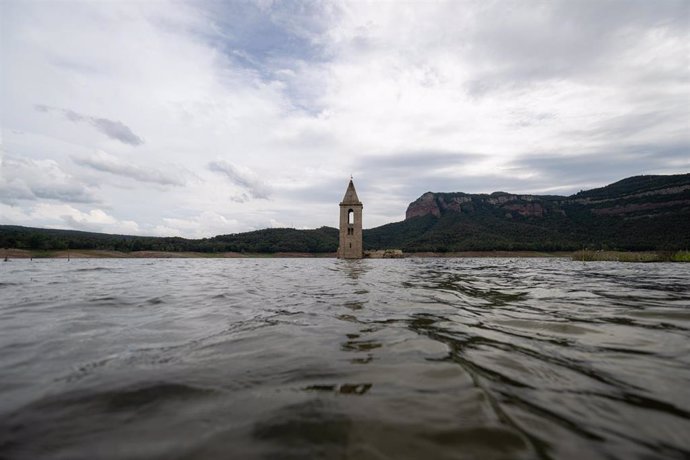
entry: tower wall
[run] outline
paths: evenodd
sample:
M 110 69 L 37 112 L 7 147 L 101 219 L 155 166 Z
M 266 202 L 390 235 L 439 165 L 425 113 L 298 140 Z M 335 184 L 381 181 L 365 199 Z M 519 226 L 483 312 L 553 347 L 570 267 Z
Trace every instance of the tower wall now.
M 362 219 L 362 212 L 363 206 L 361 203 L 357 204 L 350 204 L 340 203 L 340 229 L 338 257 L 346 259 L 358 259 L 363 257 Z M 352 210 L 354 215 L 354 221 L 351 225 L 349 222 L 349 211 Z

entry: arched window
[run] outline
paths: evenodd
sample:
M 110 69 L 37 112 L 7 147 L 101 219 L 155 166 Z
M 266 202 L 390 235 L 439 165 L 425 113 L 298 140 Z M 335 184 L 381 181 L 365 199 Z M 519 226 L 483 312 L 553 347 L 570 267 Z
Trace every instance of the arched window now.
M 354 212 L 351 208 L 348 212 L 348 224 L 354 224 Z

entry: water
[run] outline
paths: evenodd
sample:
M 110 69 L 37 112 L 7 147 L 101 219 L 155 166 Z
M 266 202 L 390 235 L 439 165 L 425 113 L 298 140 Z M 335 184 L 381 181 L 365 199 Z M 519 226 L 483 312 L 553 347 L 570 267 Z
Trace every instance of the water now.
M 0 458 L 35 459 L 308 458 L 353 459 L 689 458 L 690 454 L 690 264 L 582 263 L 556 259 L 424 259 L 341 261 L 331 259 L 55 260 L 13 260 L 0 267 Z

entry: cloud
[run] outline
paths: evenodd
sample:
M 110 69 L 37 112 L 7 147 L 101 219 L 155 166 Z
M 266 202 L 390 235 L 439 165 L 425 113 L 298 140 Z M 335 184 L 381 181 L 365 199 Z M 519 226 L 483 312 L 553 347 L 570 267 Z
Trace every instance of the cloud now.
M 70 228 L 88 231 L 97 231 L 114 232 L 128 234 L 138 234 L 141 230 L 136 222 L 128 220 L 119 221 L 101 209 L 93 209 L 87 212 L 82 212 L 73 208 L 68 208 L 63 211 L 64 213 L 60 215 L 60 219 Z
M 520 159 L 507 166 L 518 175 L 530 175 L 532 183 L 539 184 L 544 188 L 560 186 L 561 193 L 568 194 L 584 189 L 594 188 L 602 184 L 608 184 L 629 176 L 648 174 L 671 174 L 677 171 L 690 170 L 690 142 L 679 144 L 666 144 L 618 146 L 612 146 L 602 151 L 594 151 L 585 155 L 568 155 L 549 154 Z
M 77 123 L 84 122 L 89 124 L 96 128 L 96 129 L 110 138 L 132 146 L 137 146 L 144 143 L 143 139 L 133 133 L 131 129 L 120 121 L 115 121 L 104 118 L 100 118 L 81 114 L 70 110 L 51 107 L 44 105 L 35 105 L 35 109 L 40 112 L 60 112 L 70 121 Z
M 39 160 L 15 158 L 7 156 L 0 156 L 0 201 L 7 204 L 15 204 L 20 201 L 48 200 L 79 203 L 92 203 L 98 201 L 92 188 L 86 186 L 72 175 L 64 171 L 56 161 L 49 159 Z
M 262 199 L 266 199 L 270 196 L 271 190 L 269 186 L 264 182 L 251 170 L 235 165 L 223 160 L 219 160 L 208 163 L 208 170 L 222 174 L 234 184 L 246 190 L 252 198 Z
M 467 83 L 468 92 L 480 94 L 506 87 L 529 86 L 559 79 L 621 78 L 616 73 L 635 63 L 635 57 L 647 53 L 652 40 L 650 34 L 666 35 L 665 39 L 687 35 L 687 16 L 690 11 L 687 2 L 670 0 L 653 5 L 643 0 L 627 1 L 623 9 L 619 1 L 581 2 L 560 1 L 528 3 L 508 0 L 489 8 L 477 8 L 472 11 L 472 24 L 465 29 L 463 36 L 472 46 L 466 48 L 468 57 L 477 63 L 477 72 Z M 666 73 L 652 67 L 636 69 L 645 73 Z
M 144 141 L 133 133 L 129 127 L 118 121 L 108 120 L 109 119 L 89 117 L 90 123 L 100 131 L 109 137 L 118 140 L 123 143 L 135 146 L 142 144 Z
M 298 228 L 337 224 L 337 207 L 352 173 L 365 208 L 366 227 L 401 219 L 408 203 L 427 191 L 491 192 L 501 190 L 525 193 L 555 190 L 562 194 L 612 182 L 632 173 L 686 173 L 690 133 L 687 128 L 690 72 L 687 66 L 690 3 L 686 1 L 567 1 L 359 2 L 319 1 L 200 2 L 163 0 L 155 2 L 78 2 L 69 4 L 7 1 L 3 5 L 2 81 L 0 90 L 3 148 L 9 158 L 50 162 L 70 179 L 45 179 L 47 165 L 24 167 L 19 180 L 3 171 L 3 198 L 27 212 L 37 204 L 65 201 L 86 214 L 92 210 L 77 203 L 99 197 L 99 208 L 120 219 L 136 222 L 141 232 L 210 236 L 215 232 L 251 230 L 279 221 Z
M 125 162 L 112 155 L 102 151 L 97 151 L 93 155 L 87 156 L 77 156 L 73 157 L 75 163 L 100 171 L 123 177 L 129 178 L 136 181 L 164 185 L 181 186 L 185 185 L 184 179 L 178 174 L 166 173 L 153 169 L 146 169 L 142 167 Z
M 167 217 L 163 218 L 163 224 L 154 228 L 154 234 L 165 236 L 174 235 L 201 238 L 213 235 L 235 233 L 242 228 L 241 222 L 236 219 L 229 218 L 217 212 L 207 211 L 195 216 L 191 218 Z
M 67 228 L 88 231 L 127 234 L 140 234 L 140 226 L 132 220 L 120 220 L 100 208 L 94 208 L 83 211 L 71 205 L 52 203 L 34 203 L 28 209 L 24 209 L 0 203 L 0 212 L 5 218 L 3 223 L 30 226 L 37 226 L 53 228 Z
M 403 151 L 363 158 L 357 169 L 363 171 L 371 171 L 378 175 L 383 174 L 391 173 L 395 171 L 406 171 L 409 173 L 419 173 L 420 171 L 428 173 L 451 166 L 463 167 L 474 162 L 481 161 L 484 156 L 465 152 L 439 151 L 429 150 L 427 151 L 407 152 Z

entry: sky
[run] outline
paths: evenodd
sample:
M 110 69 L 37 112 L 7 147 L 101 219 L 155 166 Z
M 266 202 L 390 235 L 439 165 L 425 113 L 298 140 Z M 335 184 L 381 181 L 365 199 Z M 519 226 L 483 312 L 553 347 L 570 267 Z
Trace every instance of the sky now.
M 365 229 L 404 219 L 407 205 L 426 192 L 570 194 L 635 175 L 690 173 L 690 1 L 658 0 L 349 2 L 337 1 L 29 1 L 0 0 L 0 224 L 131 234 L 198 238 L 270 227 L 312 228 L 338 225 L 338 206 L 352 174 L 363 207 Z

